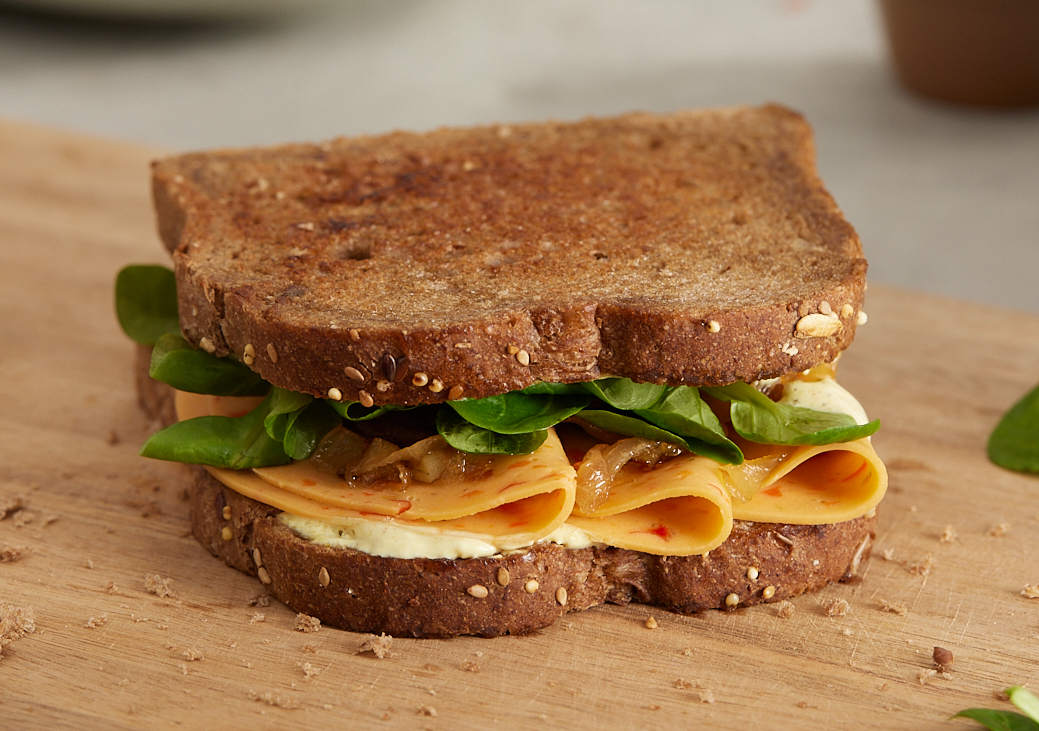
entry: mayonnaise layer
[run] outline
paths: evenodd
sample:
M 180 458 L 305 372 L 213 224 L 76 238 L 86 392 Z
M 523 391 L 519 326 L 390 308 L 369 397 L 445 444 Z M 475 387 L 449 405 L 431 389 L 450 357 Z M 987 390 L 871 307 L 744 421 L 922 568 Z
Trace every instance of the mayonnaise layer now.
M 390 520 L 377 520 L 362 518 L 343 521 L 334 525 L 317 519 L 299 516 L 283 512 L 278 515 L 279 521 L 303 538 L 317 544 L 335 548 L 349 548 L 376 556 L 407 559 L 421 558 L 454 559 L 487 557 L 523 547 L 499 544 L 492 537 L 406 525 Z M 576 549 L 590 547 L 594 543 L 586 532 L 565 523 L 538 542 L 549 542 Z

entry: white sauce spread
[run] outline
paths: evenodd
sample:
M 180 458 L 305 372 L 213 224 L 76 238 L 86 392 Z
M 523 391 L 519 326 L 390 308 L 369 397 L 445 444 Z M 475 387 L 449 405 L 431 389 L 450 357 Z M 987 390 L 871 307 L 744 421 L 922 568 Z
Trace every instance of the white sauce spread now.
M 452 559 L 486 557 L 526 547 L 495 543 L 494 537 L 440 529 L 433 526 L 427 527 L 401 524 L 393 521 L 361 518 L 349 519 L 335 524 L 282 512 L 278 517 L 281 522 L 306 540 L 334 548 L 349 548 L 377 556 L 406 559 L 421 558 L 435 558 Z M 568 548 L 586 548 L 594 544 L 586 532 L 565 523 L 539 541 L 556 543 Z
M 816 381 L 796 380 L 785 384 L 780 402 L 788 405 L 812 409 L 819 411 L 847 414 L 853 418 L 857 424 L 865 424 L 869 422 L 867 414 L 858 400 L 832 378 L 824 378 Z

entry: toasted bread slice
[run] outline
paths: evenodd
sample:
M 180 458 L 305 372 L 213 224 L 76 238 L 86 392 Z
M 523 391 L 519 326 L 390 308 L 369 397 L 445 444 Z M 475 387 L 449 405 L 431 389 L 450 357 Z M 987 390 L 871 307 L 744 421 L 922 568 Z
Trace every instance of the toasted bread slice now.
M 667 557 L 608 547 L 572 549 L 549 543 L 493 557 L 452 560 L 384 558 L 349 549 L 332 548 L 304 540 L 276 518 L 278 510 L 238 494 L 218 482 L 201 467 L 194 467 L 190 496 L 192 530 L 199 543 L 230 566 L 254 576 L 291 609 L 317 617 L 325 624 L 349 630 L 419 637 L 522 634 L 550 625 L 563 614 L 607 603 L 644 603 L 683 613 L 733 606 L 725 599 L 735 593 L 738 607 L 785 599 L 855 575 L 872 548 L 876 518 L 871 516 L 832 525 L 788 525 L 737 521 L 728 540 L 706 556 Z M 140 347 L 138 355 L 138 394 L 142 407 L 152 417 L 169 424 L 174 418 L 171 388 L 147 378 L 148 348 Z
M 157 161 L 152 171 L 159 229 L 177 270 L 181 326 L 188 340 L 220 355 L 232 353 L 277 386 L 322 396 L 336 388 L 346 401 L 413 404 L 502 393 L 538 382 L 577 382 L 608 375 L 669 384 L 712 385 L 776 376 L 833 359 L 852 340 L 867 272 L 858 238 L 816 176 L 810 127 L 796 112 L 772 105 L 552 123 L 399 133 L 305 145 L 189 154 Z

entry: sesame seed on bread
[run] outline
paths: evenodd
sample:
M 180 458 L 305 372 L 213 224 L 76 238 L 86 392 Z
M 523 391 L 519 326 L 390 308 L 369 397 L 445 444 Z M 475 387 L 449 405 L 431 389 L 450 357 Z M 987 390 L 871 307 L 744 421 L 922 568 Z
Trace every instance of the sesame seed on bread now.
M 356 631 L 418 637 L 523 634 L 548 626 L 565 613 L 607 604 L 644 603 L 683 613 L 750 605 L 786 599 L 856 575 L 872 546 L 876 519 L 874 515 L 831 525 L 789 525 L 736 521 L 727 541 L 705 556 L 666 557 L 609 547 L 571 549 L 555 544 L 539 544 L 529 549 L 486 558 L 458 559 L 400 559 L 375 556 L 354 550 L 327 547 L 303 539 L 277 519 L 277 509 L 241 495 L 222 485 L 201 467 L 194 467 L 189 493 L 193 534 L 205 548 L 234 568 L 254 576 L 291 609 L 319 619 L 323 624 Z M 149 416 L 165 423 L 173 418 L 172 390 L 164 384 L 139 377 L 139 401 Z M 147 348 L 140 346 L 137 369 L 147 371 Z
M 833 359 L 853 339 L 867 269 L 859 240 L 816 175 L 811 129 L 799 114 L 777 105 L 657 114 L 638 113 L 612 118 L 342 138 L 325 143 L 187 154 L 154 162 L 153 183 L 159 231 L 175 262 L 182 331 L 190 341 L 218 355 L 233 354 L 278 387 L 369 403 L 417 404 L 502 393 L 538 382 L 577 382 L 608 375 L 669 384 L 713 385 L 782 375 Z

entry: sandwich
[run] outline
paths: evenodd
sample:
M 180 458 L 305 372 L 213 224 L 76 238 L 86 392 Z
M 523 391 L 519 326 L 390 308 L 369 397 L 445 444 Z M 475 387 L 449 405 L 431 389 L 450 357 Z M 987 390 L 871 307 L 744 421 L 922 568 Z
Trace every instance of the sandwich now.
M 836 380 L 836 362 L 862 322 L 866 266 L 859 239 L 817 177 L 810 127 L 800 115 L 779 105 L 366 136 L 267 148 L 212 151 L 159 159 L 151 170 L 159 233 L 174 266 L 127 266 L 116 278 L 116 309 L 122 327 L 138 344 L 137 381 L 140 405 L 166 425 L 143 444 L 143 456 L 192 464 L 190 490 L 192 533 L 211 553 L 256 578 L 290 608 L 347 630 L 420 637 L 520 634 L 548 626 L 564 613 L 610 603 L 641 602 L 684 613 L 777 601 L 853 576 L 869 553 L 887 474 L 869 439 L 879 425 Z

